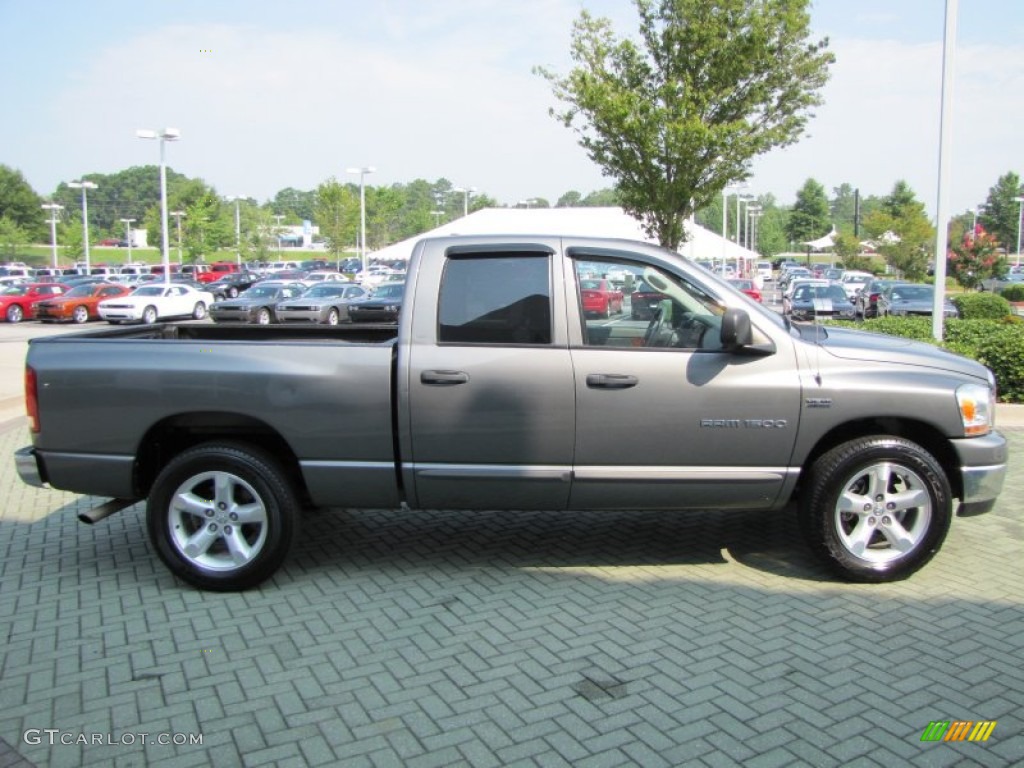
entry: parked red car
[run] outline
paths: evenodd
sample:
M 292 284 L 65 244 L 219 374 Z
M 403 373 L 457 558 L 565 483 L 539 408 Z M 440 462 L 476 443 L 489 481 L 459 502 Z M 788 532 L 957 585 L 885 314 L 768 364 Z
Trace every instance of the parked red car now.
M 762 302 L 762 295 L 753 280 L 742 278 L 731 278 L 728 282 L 751 298 L 758 302 Z
M 622 292 L 615 288 L 607 279 L 594 279 L 586 278 L 580 280 L 580 287 L 583 309 L 585 314 L 595 314 L 601 317 L 605 318 L 622 313 L 624 297 Z
M 45 322 L 53 322 L 72 321 L 80 324 L 95 319 L 99 319 L 97 305 L 102 300 L 126 295 L 132 292 L 132 288 L 127 285 L 101 282 L 77 285 L 62 295 L 40 301 L 35 306 L 37 320 Z
M 35 303 L 48 298 L 62 294 L 67 290 L 65 286 L 59 283 L 41 283 L 35 282 L 10 287 L 5 289 L 0 294 L 0 313 L 7 322 L 16 323 L 24 319 L 31 319 L 35 317 Z

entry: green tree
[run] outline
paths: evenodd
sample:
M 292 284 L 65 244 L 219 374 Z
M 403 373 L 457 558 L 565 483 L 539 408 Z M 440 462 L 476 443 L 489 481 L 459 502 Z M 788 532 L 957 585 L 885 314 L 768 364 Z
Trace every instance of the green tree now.
M 871 258 L 863 254 L 860 240 L 850 232 L 839 232 L 835 238 L 834 243 L 834 252 L 845 269 L 872 272 L 873 263 Z
M 684 237 L 683 222 L 693 210 L 707 206 L 729 182 L 747 178 L 751 159 L 774 148 L 795 143 L 803 132 L 834 57 L 827 50 L 828 40 L 809 41 L 808 0 L 634 0 L 640 19 L 640 42 L 615 38 L 610 21 L 582 11 L 573 27 L 571 53 L 575 66 L 564 78 L 539 66 L 534 70 L 550 82 L 556 98 L 567 105 L 563 111 L 550 110 L 553 117 L 577 132 L 581 145 L 606 176 L 614 179 L 622 208 L 641 220 L 646 232 L 668 248 L 678 248 Z
M 19 248 L 30 243 L 30 237 L 28 229 L 19 225 L 12 217 L 5 214 L 0 216 L 0 258 L 6 261 L 12 261 L 19 260 Z
M 351 188 L 338 182 L 336 178 L 332 177 L 319 185 L 314 210 L 314 218 L 333 258 L 337 260 L 341 259 L 341 254 L 358 241 L 360 205 L 357 190 L 354 194 Z
M 865 219 L 865 229 L 869 236 L 879 243 L 877 250 L 891 267 L 907 279 L 920 280 L 926 275 L 931 248 L 935 235 L 935 230 L 926 216 L 924 204 L 917 200 L 912 190 L 904 180 L 896 182 L 890 195 L 883 199 L 880 208 L 871 212 Z
M 227 207 L 212 189 L 208 189 L 196 199 L 185 207 L 185 216 L 182 221 L 182 244 L 186 263 L 194 263 L 205 260 L 206 256 L 219 249 L 232 246 L 235 242 L 234 231 L 233 205 L 230 206 L 230 219 L 226 213 Z
M 834 198 L 829 202 L 832 223 L 838 233 L 853 233 L 855 226 L 855 219 L 857 211 L 857 191 L 848 183 L 844 183 L 833 189 Z
M 786 232 L 789 239 L 795 243 L 797 247 L 802 247 L 803 243 L 821 238 L 831 232 L 832 222 L 828 200 L 823 186 L 814 179 L 808 179 L 798 192 L 796 202 L 790 211 L 787 222 Z
M 40 208 L 43 200 L 32 188 L 24 178 L 21 172 L 0 163 L 0 218 L 7 218 L 35 239 L 42 239 L 46 232 L 44 212 Z
M 1018 174 L 1011 171 L 999 178 L 994 186 L 990 188 L 984 210 L 979 217 L 979 222 L 1005 249 L 1007 253 L 1015 252 L 1019 235 L 1021 208 L 1015 198 L 1024 196 L 1024 187 Z
M 589 207 L 616 207 L 620 205 L 620 200 L 618 194 L 615 189 L 609 188 L 605 188 L 587 194 L 581 201 L 581 205 Z
M 571 189 L 559 197 L 555 207 L 559 208 L 572 207 L 580 207 L 583 197 L 580 192 Z

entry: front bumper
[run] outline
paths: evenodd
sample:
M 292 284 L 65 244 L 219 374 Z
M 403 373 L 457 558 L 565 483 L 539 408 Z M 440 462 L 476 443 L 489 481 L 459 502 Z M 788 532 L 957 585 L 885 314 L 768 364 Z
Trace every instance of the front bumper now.
M 996 430 L 986 436 L 953 440 L 953 445 L 958 455 L 963 489 L 960 508 L 957 515 L 966 516 L 986 512 L 991 509 L 1003 487 L 1007 471 L 1008 447 L 1005 438 Z

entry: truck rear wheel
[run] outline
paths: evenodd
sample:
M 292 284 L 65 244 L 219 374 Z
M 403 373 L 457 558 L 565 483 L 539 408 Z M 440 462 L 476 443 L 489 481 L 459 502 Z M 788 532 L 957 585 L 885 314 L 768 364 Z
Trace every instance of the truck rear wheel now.
M 875 583 L 899 580 L 917 571 L 937 553 L 947 534 L 952 516 L 951 489 L 943 470 L 933 456 L 916 443 L 897 437 L 875 435 L 843 443 L 820 457 L 811 467 L 806 485 L 801 493 L 801 524 L 811 546 L 841 577 L 851 581 Z
M 296 533 L 299 503 L 287 476 L 276 461 L 264 451 L 239 443 L 206 443 L 185 451 L 169 462 L 156 479 L 147 504 L 147 525 L 150 538 L 161 559 L 176 576 L 199 588 L 216 591 L 243 590 L 257 585 L 272 575 L 285 559 Z

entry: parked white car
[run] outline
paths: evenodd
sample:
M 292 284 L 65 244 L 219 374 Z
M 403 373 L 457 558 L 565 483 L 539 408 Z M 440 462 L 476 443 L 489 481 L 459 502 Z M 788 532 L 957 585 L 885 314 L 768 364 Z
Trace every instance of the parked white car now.
M 202 319 L 206 317 L 208 308 L 214 301 L 214 295 L 205 291 L 200 291 L 190 285 L 170 283 L 154 283 L 138 287 L 134 292 L 126 296 L 101 301 L 98 306 L 98 312 L 101 318 L 111 323 L 130 322 L 141 322 L 149 324 L 165 319 L 187 317 Z
M 844 272 L 841 283 L 848 298 L 853 301 L 859 291 L 875 278 L 873 274 L 866 272 L 849 270 Z

